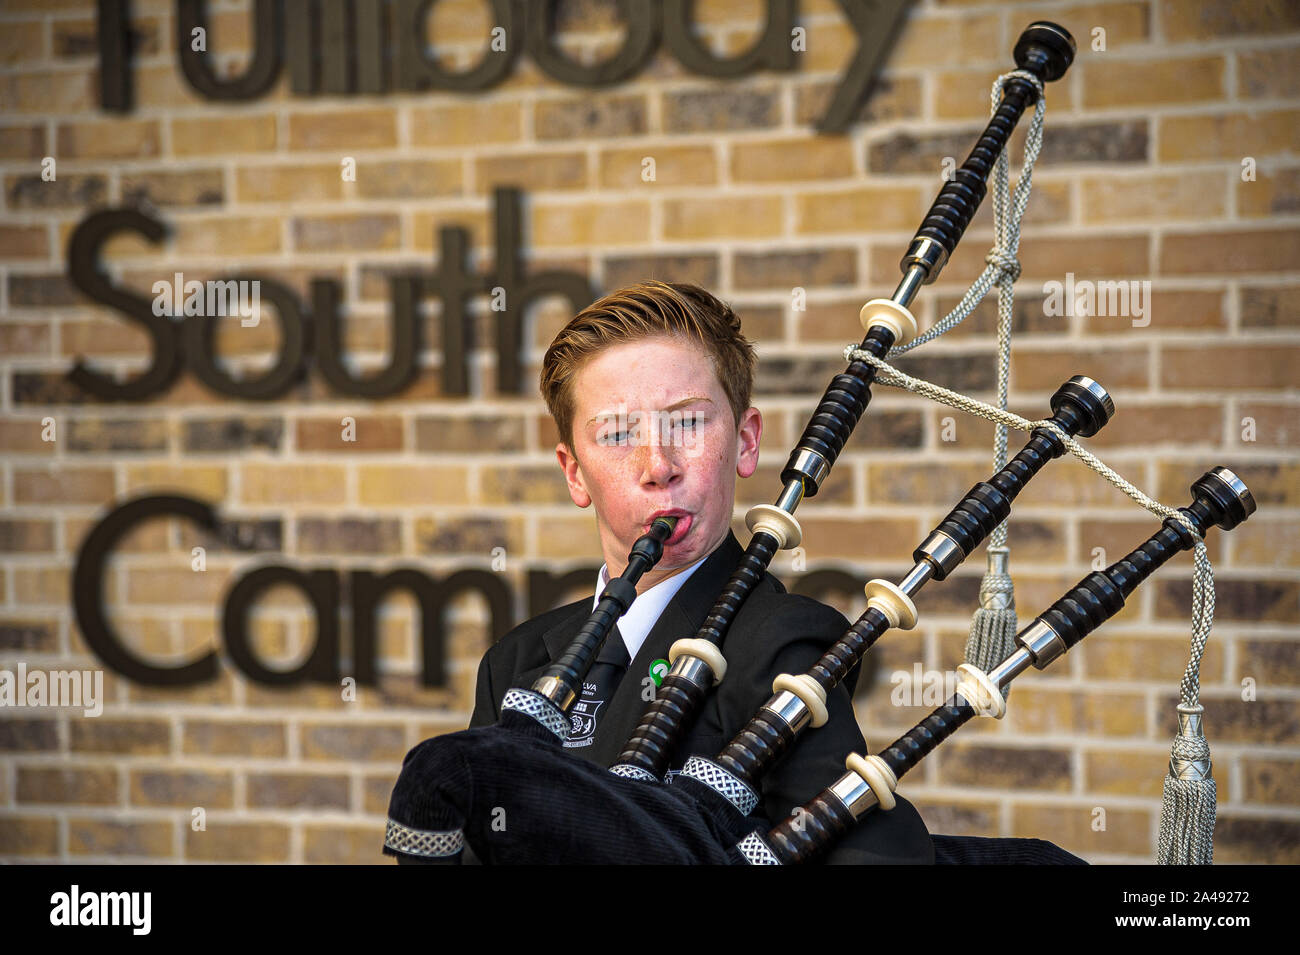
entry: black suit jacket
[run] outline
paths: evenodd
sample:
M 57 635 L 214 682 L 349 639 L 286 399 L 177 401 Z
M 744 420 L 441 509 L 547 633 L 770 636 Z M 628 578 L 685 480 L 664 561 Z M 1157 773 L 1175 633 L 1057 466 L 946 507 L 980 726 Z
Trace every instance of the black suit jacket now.
M 849 626 L 841 613 L 807 597 L 789 594 L 775 577 L 767 573 L 743 604 L 721 646 L 729 666 L 724 681 L 711 691 L 676 755 L 671 768 L 678 769 L 689 755 L 716 756 L 772 694 L 772 681 L 779 673 L 804 673 Z M 737 539 L 729 532 L 725 540 L 689 577 L 655 623 L 610 701 L 590 746 L 571 750 L 572 754 L 606 766 L 613 763 L 645 710 L 642 679 L 655 659 L 665 658 L 676 639 L 695 635 L 743 554 Z M 791 751 L 764 777 L 759 812 L 771 822 L 781 821 L 844 774 L 847 754 L 866 751 L 850 702 L 858 673 L 856 667 L 847 681 L 828 695 L 829 722 L 821 728 L 806 728 Z M 558 657 L 592 612 L 591 596 L 535 617 L 512 630 L 487 652 L 480 663 L 471 728 L 496 723 L 503 695 L 512 687 L 528 687 Z M 930 836 L 914 807 L 901 797 L 891 812 L 874 811 L 842 840 L 826 861 L 839 864 L 933 863 L 934 851 Z

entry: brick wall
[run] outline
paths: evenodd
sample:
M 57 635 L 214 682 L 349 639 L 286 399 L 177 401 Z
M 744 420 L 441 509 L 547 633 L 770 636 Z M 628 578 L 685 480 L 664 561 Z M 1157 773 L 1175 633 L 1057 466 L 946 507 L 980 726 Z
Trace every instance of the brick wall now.
M 137 327 L 79 295 L 66 278 L 67 239 L 92 208 L 144 204 L 172 229 L 162 246 L 118 237 L 104 251 L 112 280 L 142 292 L 177 270 L 199 279 L 253 269 L 305 295 L 312 277 L 341 282 L 344 341 L 356 374 L 385 366 L 390 342 L 388 276 L 435 269 L 439 227 L 463 225 L 475 269 L 492 267 L 494 187 L 523 189 L 525 267 L 576 269 L 600 292 L 648 277 L 700 282 L 734 304 L 759 346 L 764 465 L 737 493 L 739 510 L 774 497 L 780 465 L 855 329 L 861 302 L 893 291 L 898 260 L 952 156 L 960 164 L 987 116 L 988 88 L 1024 24 L 1044 16 L 1065 24 L 1081 43 L 1075 67 L 1049 90 L 1048 131 L 1024 234 L 1011 405 L 1033 418 L 1070 373 L 1089 373 L 1112 390 L 1119 413 L 1091 445 L 1113 466 L 1167 503 L 1186 503 L 1189 480 L 1217 463 L 1236 468 L 1255 492 L 1260 513 L 1235 533 L 1209 539 L 1219 584 L 1217 626 L 1201 674 L 1219 793 L 1217 861 L 1300 862 L 1300 393 L 1300 16 L 1294 3 L 1192 0 L 1073 3 L 920 2 L 910 11 L 877 90 L 847 135 L 812 132 L 856 43 L 832 0 L 800 3 L 808 43 L 797 72 L 706 81 L 661 51 L 634 81 L 594 93 L 556 84 L 523 55 L 510 79 L 488 93 L 293 97 L 284 78 L 269 96 L 239 105 L 201 100 L 177 73 L 171 3 L 135 0 L 137 109 L 123 117 L 99 110 L 94 4 L 6 0 L 0 7 L 0 378 L 3 518 L 0 522 L 0 667 L 101 668 L 73 618 L 71 572 L 81 543 L 110 507 L 141 494 L 188 494 L 218 508 L 215 532 L 173 517 L 144 522 L 117 545 L 104 584 L 109 618 L 136 654 L 178 663 L 215 647 L 218 678 L 190 689 L 138 686 L 106 669 L 104 714 L 33 708 L 0 712 L 0 857 L 17 860 L 377 861 L 386 804 L 404 752 L 424 737 L 464 726 L 489 628 L 479 600 L 455 601 L 445 688 L 422 688 L 417 603 L 405 594 L 386 601 L 378 635 L 380 680 L 348 701 L 338 686 L 271 687 L 243 678 L 218 635 L 227 591 L 263 564 L 349 573 L 411 567 L 437 578 L 470 567 L 503 575 L 521 618 L 528 570 L 592 567 L 598 555 L 591 517 L 572 508 L 552 456 L 555 433 L 540 399 L 497 394 L 492 312 L 479 302 L 469 399 L 443 394 L 439 315 L 426 312 L 419 375 L 401 395 L 378 400 L 335 395 L 315 369 L 284 398 L 263 402 L 221 396 L 184 371 L 170 391 L 142 403 L 101 402 L 65 380 L 75 358 L 127 375 L 149 366 L 149 341 Z M 935 832 L 1046 837 L 1098 863 L 1152 858 L 1178 679 L 1186 660 L 1192 561 L 1185 554 L 1143 588 L 1120 617 L 1051 669 L 1018 681 L 1005 722 L 972 726 L 926 761 L 904 787 Z M 806 567 L 897 578 L 922 535 L 990 465 L 988 426 L 890 389 L 882 387 L 824 491 L 802 511 Z M 1018 603 L 1026 620 L 1102 559 L 1116 560 L 1156 525 L 1078 463 L 1062 460 L 1021 497 L 1011 534 Z M 873 749 L 910 726 L 928 707 L 894 705 L 895 673 L 949 671 L 959 660 L 983 561 L 922 594 L 920 627 L 882 640 L 857 712 Z M 908 371 L 989 399 L 995 382 L 992 302 L 961 328 L 902 362 Z M 312 648 L 316 628 L 301 591 L 280 584 L 256 604 L 250 643 L 261 658 L 289 668 Z M 1149 325 L 1116 316 L 1049 315 L 1046 283 L 1082 280 L 1151 282 Z M 482 56 L 486 3 L 443 0 L 431 20 L 439 51 L 460 69 Z M 918 296 L 917 314 L 932 322 L 954 305 L 992 241 L 986 208 L 939 281 Z M 276 361 L 278 324 L 218 323 L 215 347 L 232 376 L 259 374 Z M 698 0 L 700 22 L 715 50 L 743 50 L 759 31 L 757 0 Z M 608 3 L 567 3 L 562 45 L 597 58 L 621 43 Z M 246 3 L 213 4 L 211 50 L 225 76 L 243 69 L 251 45 Z M 569 305 L 554 296 L 528 316 L 525 370 L 530 379 Z M 851 592 L 826 593 L 851 617 L 862 608 Z M 355 182 L 340 175 L 342 157 L 356 159 Z M 42 158 L 55 157 L 57 178 L 42 180 Z M 798 577 L 787 554 L 774 569 Z

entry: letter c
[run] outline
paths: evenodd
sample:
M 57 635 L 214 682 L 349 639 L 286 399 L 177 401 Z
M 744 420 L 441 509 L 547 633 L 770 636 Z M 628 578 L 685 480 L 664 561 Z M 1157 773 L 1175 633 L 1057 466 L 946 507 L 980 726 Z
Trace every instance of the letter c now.
M 180 515 L 209 530 L 216 530 L 217 522 L 214 510 L 202 501 L 178 495 L 157 495 L 133 499 L 114 509 L 86 535 L 78 553 L 73 575 L 73 603 L 77 623 L 88 645 L 106 665 L 134 683 L 153 686 L 180 686 L 204 683 L 216 678 L 218 671 L 218 656 L 214 650 L 191 662 L 177 667 L 157 667 L 131 654 L 109 625 L 104 614 L 103 590 L 105 563 L 116 542 L 142 520 L 155 516 Z

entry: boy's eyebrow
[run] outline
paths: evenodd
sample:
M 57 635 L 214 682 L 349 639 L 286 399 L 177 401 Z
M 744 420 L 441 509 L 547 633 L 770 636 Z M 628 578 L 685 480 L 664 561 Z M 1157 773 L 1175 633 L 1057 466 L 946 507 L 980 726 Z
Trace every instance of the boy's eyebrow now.
M 662 411 L 669 412 L 694 403 L 701 402 L 710 404 L 714 404 L 713 400 L 703 395 L 692 395 L 684 398 L 662 409 Z M 585 424 L 590 424 L 599 420 L 619 415 L 617 411 L 601 411 L 589 419 Z

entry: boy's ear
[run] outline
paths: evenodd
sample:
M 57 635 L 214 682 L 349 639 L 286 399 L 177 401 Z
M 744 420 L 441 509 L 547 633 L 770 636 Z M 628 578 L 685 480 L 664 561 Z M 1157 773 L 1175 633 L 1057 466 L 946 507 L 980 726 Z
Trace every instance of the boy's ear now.
M 585 487 L 585 483 L 581 473 L 578 460 L 565 443 L 561 442 L 556 447 L 556 456 L 564 474 L 567 486 L 572 500 L 579 508 L 586 508 L 593 502 Z
M 760 442 L 763 424 L 761 414 L 757 408 L 751 407 L 742 415 L 737 434 L 738 449 L 737 462 L 737 474 L 743 478 L 750 477 L 757 468 Z

